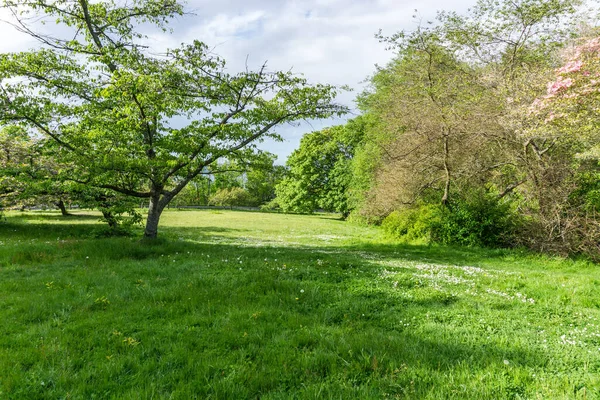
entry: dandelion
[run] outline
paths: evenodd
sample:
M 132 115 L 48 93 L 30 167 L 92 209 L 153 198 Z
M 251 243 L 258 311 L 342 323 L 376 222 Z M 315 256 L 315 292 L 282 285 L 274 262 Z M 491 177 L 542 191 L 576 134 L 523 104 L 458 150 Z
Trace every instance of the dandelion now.
M 302 289 L 301 288 L 300 293 L 304 293 L 304 289 Z
M 124 339 L 123 342 L 124 343 L 127 345 L 134 347 L 140 344 L 141 343 L 137 340 L 131 337 L 128 337 Z
M 510 364 L 509 360 L 506 360 L 506 359 L 502 362 L 506 365 L 509 365 Z

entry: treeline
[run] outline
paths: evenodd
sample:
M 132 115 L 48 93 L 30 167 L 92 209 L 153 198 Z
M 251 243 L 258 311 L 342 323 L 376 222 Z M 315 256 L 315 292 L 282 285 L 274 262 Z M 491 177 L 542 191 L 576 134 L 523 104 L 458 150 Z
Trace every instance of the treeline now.
M 391 234 L 409 241 L 485 246 L 524 246 L 539 250 L 566 254 L 583 253 L 600 257 L 600 171 L 598 162 L 600 138 L 600 41 L 598 29 L 581 17 L 582 4 L 577 1 L 546 0 L 492 1 L 481 1 L 465 15 L 449 12 L 438 13 L 436 21 L 422 25 L 416 31 L 378 37 L 395 53 L 393 60 L 370 77 L 370 87 L 356 98 L 362 115 L 343 125 L 307 134 L 287 163 L 291 173 L 277 188 L 277 202 L 284 211 L 305 212 L 321 209 L 339 212 L 353 219 L 380 224 Z
M 201 175 L 191 181 L 173 201 L 173 206 L 230 206 L 257 207 L 264 206 L 275 198 L 275 187 L 283 179 L 287 172 L 287 167 L 275 164 L 275 156 L 268 154 L 263 154 L 263 156 L 250 165 L 243 165 L 229 160 L 215 166 L 214 170 L 208 169 Z
M 70 207 L 99 209 L 111 228 L 125 228 L 140 221 L 139 208 L 148 207 L 147 202 L 135 200 L 106 189 L 99 188 L 80 181 L 72 175 L 71 165 L 61 161 L 60 148 L 52 141 L 43 138 L 30 136 L 23 128 L 15 125 L 6 127 L 0 131 L 0 205 L 6 208 L 26 209 L 32 207 L 58 208 L 64 216 L 68 216 Z M 224 160 L 206 168 L 186 185 L 172 202 L 172 206 L 243 206 L 256 207 L 264 205 L 275 198 L 275 187 L 283 179 L 287 172 L 287 167 L 275 164 L 276 157 L 269 153 L 263 153 L 254 157 L 251 163 L 244 163 L 239 160 Z

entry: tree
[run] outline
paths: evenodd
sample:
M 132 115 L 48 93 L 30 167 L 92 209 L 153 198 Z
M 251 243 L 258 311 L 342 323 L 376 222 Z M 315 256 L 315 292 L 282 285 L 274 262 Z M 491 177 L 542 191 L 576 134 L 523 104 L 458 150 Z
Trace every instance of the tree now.
M 277 200 L 284 212 L 310 213 L 318 209 L 343 213 L 346 218 L 350 210 L 347 191 L 352 177 L 350 163 L 356 148 L 362 139 L 363 131 L 362 119 L 358 118 L 344 126 L 338 126 L 306 134 L 302 139 L 299 148 L 292 153 L 287 162 L 289 170 L 288 176 L 276 187 Z
M 14 127 L 6 127 L 0 131 L 0 206 L 4 206 L 7 204 L 14 204 L 19 195 L 26 187 L 26 178 L 23 180 L 23 173 L 33 161 L 32 156 L 32 151 L 33 145 L 23 130 L 13 126 Z
M 377 36 L 397 52 L 396 59 L 373 75 L 371 88 L 359 98 L 360 108 L 378 121 L 368 131 L 356 157 L 363 165 L 355 162 L 356 175 L 370 176 L 371 185 L 364 184 L 368 179 L 360 179 L 361 213 L 378 220 L 396 209 L 410 207 L 419 202 L 447 205 L 454 199 L 461 201 L 479 190 L 506 199 L 535 179 L 540 162 L 539 156 L 552 150 L 552 143 L 523 137 L 522 132 L 528 123 L 526 109 L 542 88 L 544 77 L 556 59 L 557 51 L 569 36 L 575 20 L 572 16 L 580 1 L 538 0 L 517 0 L 513 1 L 481 1 L 465 15 L 449 12 L 440 12 L 436 22 L 411 32 L 402 31 L 390 37 Z
M 209 201 L 209 205 L 224 206 L 228 206 L 232 208 L 235 206 L 249 206 L 253 204 L 253 200 L 248 192 L 244 189 L 240 187 L 233 187 L 229 188 L 224 188 L 220 189 L 213 195 Z
M 546 138 L 575 141 L 581 144 L 582 156 L 596 159 L 600 158 L 600 118 L 598 104 L 600 104 L 600 36 L 580 38 L 577 43 L 565 51 L 563 65 L 555 70 L 554 80 L 548 83 L 546 94 L 533 102 L 529 111 L 543 122 L 535 127 L 529 132 L 533 136 L 540 136 Z
M 255 199 L 256 205 L 262 205 L 267 203 L 276 197 L 276 186 L 283 180 L 287 173 L 287 167 L 280 165 L 275 165 L 275 156 L 269 156 L 262 163 L 254 165 L 246 172 L 245 188 L 253 199 Z
M 441 30 L 432 28 L 417 31 L 404 39 L 396 59 L 373 77 L 371 90 L 362 96 L 359 103 L 363 109 L 374 115 L 378 120 L 374 131 L 370 130 L 370 140 L 375 141 L 380 148 L 381 160 L 375 173 L 373 185 L 367 201 L 369 212 L 385 216 L 398 207 L 410 205 L 421 199 L 444 205 L 450 202 L 453 194 L 460 193 L 465 185 L 473 182 L 472 175 L 487 168 L 491 163 L 492 155 L 486 145 L 487 137 L 502 130 L 497 119 L 482 116 L 498 115 L 498 104 L 476 67 L 462 61 L 453 50 L 447 47 Z
M 163 210 L 188 183 L 210 166 L 225 158 L 250 160 L 260 153 L 255 145 L 266 137 L 281 138 L 273 129 L 278 125 L 308 118 L 326 118 L 346 111 L 344 107 L 332 103 L 338 89 L 327 85 L 309 85 L 305 79 L 290 72 L 269 72 L 265 64 L 258 70 L 231 74 L 226 71 L 224 60 L 212 54 L 206 45 L 198 41 L 170 50 L 166 54 L 154 55 L 143 45 L 143 36 L 138 29 L 141 24 L 153 24 L 166 31 L 170 18 L 183 14 L 183 7 L 174 0 L 136 0 L 124 3 L 110 0 L 98 2 L 61 0 L 49 2 L 42 0 L 24 1 L 5 0 L 4 4 L 17 19 L 17 27 L 39 40 L 44 46 L 38 50 L 0 55 L 0 123 L 17 123 L 29 130 L 53 139 L 65 150 L 65 161 L 74 165 L 72 179 L 84 184 L 117 192 L 127 196 L 150 200 L 144 235 L 150 238 L 157 237 L 159 219 Z M 41 19 L 56 21 L 72 34 L 61 38 L 36 33 L 29 22 Z M 172 122 L 175 117 L 186 122 L 182 126 Z
M 102 213 L 103 219 L 109 226 L 112 231 L 120 231 L 121 226 L 126 226 L 140 221 L 140 216 L 131 200 L 124 195 L 105 189 L 86 186 L 68 179 L 73 165 L 61 163 L 61 149 L 53 140 L 30 137 L 25 130 L 17 126 L 7 126 L 0 133 L 0 193 L 6 205 L 23 207 L 30 206 L 55 206 L 60 210 L 63 216 L 69 216 L 65 203 L 74 203 L 80 207 L 99 209 Z

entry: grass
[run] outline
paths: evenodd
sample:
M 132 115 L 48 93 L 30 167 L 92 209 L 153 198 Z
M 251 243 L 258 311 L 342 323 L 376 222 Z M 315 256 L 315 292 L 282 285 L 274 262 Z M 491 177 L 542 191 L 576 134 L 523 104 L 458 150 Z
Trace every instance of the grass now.
M 355 226 L 327 216 L 305 216 L 207 210 L 166 212 L 162 221 L 160 241 L 145 244 L 137 238 L 97 238 L 98 216 L 61 217 L 51 212 L 12 213 L 0 227 L 0 399 L 135 399 L 144 398 L 297 399 L 349 398 L 452 399 L 600 399 L 600 270 L 596 264 L 503 250 L 464 249 L 403 245 L 384 239 L 376 228 Z

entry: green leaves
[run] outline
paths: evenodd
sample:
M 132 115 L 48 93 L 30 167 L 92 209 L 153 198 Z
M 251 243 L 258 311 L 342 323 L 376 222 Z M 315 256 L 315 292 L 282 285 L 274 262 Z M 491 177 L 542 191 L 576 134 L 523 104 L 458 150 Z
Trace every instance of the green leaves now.
M 51 20 L 74 30 L 73 34 L 64 38 L 44 36 L 29 32 L 47 48 L 28 52 L 0 55 L 0 125 L 18 122 L 33 135 L 43 135 L 57 142 L 67 153 L 66 158 L 78 180 L 102 188 L 108 188 L 125 195 L 153 199 L 158 213 L 202 170 L 222 159 L 249 159 L 260 156 L 253 144 L 266 137 L 281 138 L 272 129 L 280 124 L 307 119 L 324 118 L 345 113 L 347 108 L 332 103 L 339 89 L 328 85 L 311 85 L 303 78 L 288 72 L 270 72 L 264 64 L 260 70 L 231 74 L 226 71 L 224 60 L 212 54 L 207 45 L 198 41 L 168 51 L 166 55 L 156 56 L 140 44 L 142 24 L 151 24 L 166 30 L 171 17 L 183 14 L 183 6 L 175 1 L 136 0 L 125 3 L 109 0 L 98 2 L 60 0 L 48 3 L 43 0 L 25 1 L 8 1 L 4 4 L 9 8 L 43 20 Z M 27 24 L 25 17 L 20 23 Z
M 288 160 L 289 174 L 277 187 L 277 200 L 284 212 L 310 213 L 318 209 L 339 212 L 347 216 L 350 210 L 348 202 L 348 192 L 352 175 L 350 160 L 353 158 L 355 150 L 361 142 L 364 132 L 360 123 L 350 123 L 345 126 L 338 126 L 307 134 L 301 140 L 300 148 L 293 152 Z

